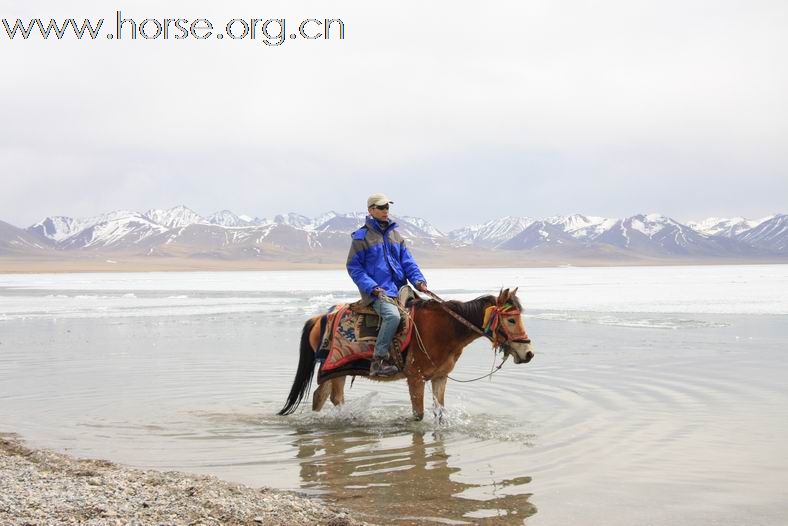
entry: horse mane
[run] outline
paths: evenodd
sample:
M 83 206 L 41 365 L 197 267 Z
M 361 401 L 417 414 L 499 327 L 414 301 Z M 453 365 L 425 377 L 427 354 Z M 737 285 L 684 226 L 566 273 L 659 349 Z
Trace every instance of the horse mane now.
M 475 325 L 480 328 L 483 324 L 484 310 L 491 305 L 495 305 L 496 301 L 495 296 L 489 295 L 484 295 L 466 302 L 451 300 L 444 302 L 443 305 Z M 422 299 L 416 304 L 420 308 L 425 308 L 429 310 L 442 310 L 441 303 L 435 300 L 426 300 Z
M 472 300 L 464 302 L 455 300 L 450 300 L 443 303 L 443 305 L 475 325 L 480 328 L 482 328 L 485 308 L 496 304 L 497 298 L 492 295 L 482 295 Z M 420 308 L 425 308 L 429 310 L 442 310 L 441 303 L 436 300 L 428 299 L 418 299 L 415 304 Z M 522 311 L 522 307 L 519 300 L 515 295 L 509 299 L 517 310 Z

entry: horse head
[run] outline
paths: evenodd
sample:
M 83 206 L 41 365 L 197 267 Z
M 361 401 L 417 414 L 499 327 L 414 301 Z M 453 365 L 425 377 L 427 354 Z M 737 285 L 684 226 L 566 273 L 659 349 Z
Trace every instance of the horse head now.
M 518 288 L 501 290 L 496 300 L 496 304 L 485 318 L 491 320 L 498 318 L 493 322 L 485 323 L 494 323 L 495 327 L 490 327 L 493 337 L 493 342 L 498 345 L 506 355 L 510 355 L 517 364 L 530 362 L 534 355 L 529 337 L 525 328 L 521 314 L 522 306 L 516 295 Z

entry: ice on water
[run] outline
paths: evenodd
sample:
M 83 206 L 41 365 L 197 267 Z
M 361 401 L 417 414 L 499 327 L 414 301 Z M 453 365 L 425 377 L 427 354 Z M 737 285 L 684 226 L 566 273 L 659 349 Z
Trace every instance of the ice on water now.
M 646 315 L 633 320 L 613 316 L 618 313 L 737 314 L 788 314 L 788 265 L 748 265 L 744 266 L 700 266 L 585 268 L 573 267 L 509 269 L 426 269 L 431 288 L 447 298 L 465 300 L 506 287 L 518 286 L 527 312 L 586 322 L 630 326 L 660 326 L 664 321 L 650 322 Z M 0 275 L 0 320 L 33 318 L 162 316 L 268 312 L 313 314 L 339 302 L 353 301 L 357 296 L 356 288 L 343 270 L 322 271 L 214 272 L 174 273 L 135 273 Z M 588 317 L 588 312 L 609 314 L 605 316 Z M 667 328 L 682 328 L 681 321 Z

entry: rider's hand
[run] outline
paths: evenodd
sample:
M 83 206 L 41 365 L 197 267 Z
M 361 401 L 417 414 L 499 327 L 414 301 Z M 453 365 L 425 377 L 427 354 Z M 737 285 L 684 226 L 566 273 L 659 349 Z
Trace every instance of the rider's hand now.
M 379 287 L 376 287 L 372 292 L 373 295 L 378 297 L 380 298 L 384 296 L 385 294 L 385 290 Z
M 417 290 L 421 292 L 425 292 L 428 290 L 426 282 L 419 282 L 416 286 Z

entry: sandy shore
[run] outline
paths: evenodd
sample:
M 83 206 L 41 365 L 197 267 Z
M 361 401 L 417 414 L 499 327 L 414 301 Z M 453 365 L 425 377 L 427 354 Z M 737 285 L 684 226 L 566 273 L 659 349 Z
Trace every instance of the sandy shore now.
M 63 524 L 108 525 L 120 524 L 143 525 L 309 525 L 348 526 L 365 524 L 350 518 L 346 512 L 334 509 L 312 499 L 283 491 L 253 488 L 222 481 L 213 477 L 189 475 L 184 473 L 133 469 L 101 460 L 84 460 L 45 450 L 28 449 L 15 435 L 0 435 L 0 525 L 54 525 Z

